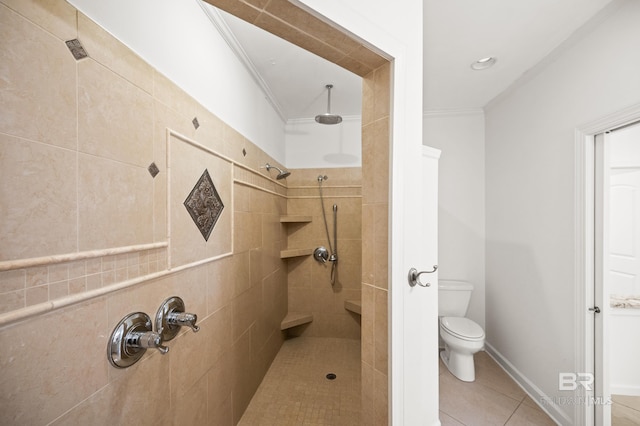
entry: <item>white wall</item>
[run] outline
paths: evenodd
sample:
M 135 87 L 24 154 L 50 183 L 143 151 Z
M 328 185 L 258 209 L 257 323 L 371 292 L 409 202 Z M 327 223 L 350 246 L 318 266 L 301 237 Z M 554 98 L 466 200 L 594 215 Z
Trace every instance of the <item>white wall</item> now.
M 565 50 L 486 110 L 486 199 L 487 213 L 486 327 L 488 344 L 506 359 L 522 377 L 548 396 L 558 395 L 558 372 L 574 372 L 576 316 L 574 312 L 574 240 L 576 236 L 574 214 L 575 180 L 574 128 L 640 101 L 640 24 L 640 1 L 625 1 L 606 20 L 595 26 L 580 39 L 565 46 Z M 556 407 L 564 418 L 558 420 L 568 424 L 574 416 L 574 405 Z
M 213 113 L 281 163 L 285 163 L 284 138 L 284 124 L 261 90 L 218 32 L 195 0 L 113 0 L 104 2 L 92 0 L 68 0 L 77 8 L 112 34 Z
M 439 167 L 438 234 L 438 245 L 439 279 L 468 281 L 475 286 L 467 316 L 484 327 L 485 321 L 485 200 L 484 177 L 485 173 L 484 140 L 484 115 L 482 110 L 440 113 L 425 113 L 424 117 L 423 144 L 442 150 Z
M 291 168 L 327 168 L 350 167 L 361 167 L 362 163 L 361 124 L 361 117 L 343 117 L 342 123 L 335 125 L 319 125 L 314 119 L 300 120 L 289 120 L 285 127 L 285 137 L 286 167 Z

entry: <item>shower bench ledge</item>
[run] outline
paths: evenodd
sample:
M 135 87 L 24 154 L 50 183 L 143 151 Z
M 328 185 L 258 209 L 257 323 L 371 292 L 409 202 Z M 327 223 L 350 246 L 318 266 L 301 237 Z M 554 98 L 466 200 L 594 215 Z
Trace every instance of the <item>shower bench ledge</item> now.
M 288 313 L 281 323 L 281 330 L 285 330 L 300 325 L 312 322 L 314 317 L 310 314 L 300 313 L 291 312 L 293 313 Z
M 283 259 L 295 257 L 307 256 L 313 254 L 314 249 L 312 248 L 300 248 L 298 249 L 292 249 L 282 250 L 280 253 L 280 258 Z
M 287 215 L 285 216 L 280 216 L 280 222 L 283 223 L 308 223 L 312 221 L 312 217 L 310 216 L 296 215 Z
M 359 300 L 345 300 L 344 303 L 344 308 L 349 311 L 353 312 L 359 315 L 361 315 L 361 301 Z

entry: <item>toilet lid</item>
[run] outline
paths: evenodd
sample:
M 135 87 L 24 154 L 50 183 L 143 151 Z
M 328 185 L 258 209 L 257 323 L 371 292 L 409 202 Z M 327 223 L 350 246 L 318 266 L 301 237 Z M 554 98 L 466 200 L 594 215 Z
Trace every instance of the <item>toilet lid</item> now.
M 477 340 L 485 338 L 483 329 L 476 323 L 468 318 L 460 317 L 443 317 L 441 321 L 442 327 L 453 335 L 466 340 Z

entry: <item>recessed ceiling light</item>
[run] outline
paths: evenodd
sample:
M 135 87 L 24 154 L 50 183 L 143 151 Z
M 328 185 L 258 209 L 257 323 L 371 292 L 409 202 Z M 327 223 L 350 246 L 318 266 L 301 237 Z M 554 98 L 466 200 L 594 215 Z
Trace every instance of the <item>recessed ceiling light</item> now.
M 486 57 L 476 61 L 471 64 L 471 68 L 474 70 L 483 70 L 491 67 L 497 62 L 497 58 L 493 57 Z

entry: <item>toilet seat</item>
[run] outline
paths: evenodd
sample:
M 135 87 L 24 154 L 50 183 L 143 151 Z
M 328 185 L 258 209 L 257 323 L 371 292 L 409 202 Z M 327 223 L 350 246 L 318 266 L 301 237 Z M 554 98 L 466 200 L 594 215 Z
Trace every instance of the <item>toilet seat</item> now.
M 483 340 L 485 337 L 483 329 L 476 323 L 468 318 L 460 317 L 443 317 L 441 320 L 441 325 L 444 330 L 454 336 L 463 340 L 472 341 L 476 341 Z

